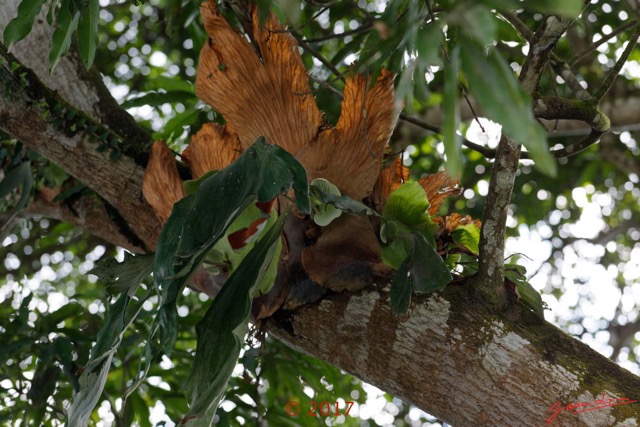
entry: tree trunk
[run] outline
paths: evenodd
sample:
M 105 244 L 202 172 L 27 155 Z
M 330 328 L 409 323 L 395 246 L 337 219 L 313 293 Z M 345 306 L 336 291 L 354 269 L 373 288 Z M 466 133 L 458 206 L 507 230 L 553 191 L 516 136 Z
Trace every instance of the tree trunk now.
M 454 425 L 490 425 L 495 426 L 540 425 L 554 413 L 548 410 L 558 401 L 562 405 L 600 400 L 601 408 L 580 413 L 559 412 L 554 425 L 590 425 L 594 426 L 637 425 L 640 421 L 640 405 L 617 401 L 618 406 L 610 406 L 615 398 L 640 399 L 640 379 L 548 323 L 541 323 L 524 314 L 514 321 L 493 313 L 475 297 L 469 286 L 459 285 L 425 298 L 415 297 L 408 316 L 394 316 L 390 310 L 388 289 L 383 286 L 371 287 L 359 292 L 328 295 L 319 302 L 290 312 L 280 311 L 266 322 L 269 331 L 289 345 L 333 364 L 397 396 Z M 141 150 L 122 150 L 118 158 L 97 151 L 99 144 L 85 131 L 70 132 L 65 126 L 56 127 L 41 115 L 40 98 L 60 97 L 74 105 L 99 124 L 121 136 L 138 135 L 132 139 L 141 143 L 146 138 L 144 132 L 132 125 L 132 120 L 103 89 L 102 82 L 83 73 L 80 62 L 72 55 L 61 60 L 58 77 L 49 76 L 47 67 L 46 26 L 36 25 L 34 33 L 14 48 L 20 62 L 35 71 L 44 87 L 39 88 L 37 79 L 30 79 L 28 87 L 20 86 L 5 66 L 11 59 L 5 54 L 0 62 L 0 80 L 13 90 L 12 98 L 0 95 L 0 127 L 27 146 L 43 154 L 93 190 L 118 215 L 94 215 L 76 223 L 112 242 L 136 250 L 151 250 L 157 240 L 159 224 L 151 209 L 140 195 L 144 156 Z M 17 0 L 9 0 L 9 5 L 0 8 L 0 32 L 15 13 Z M 60 212 L 38 201 L 26 210 L 30 214 Z M 45 91 L 44 85 L 59 92 Z M 120 230 L 112 235 L 108 230 Z

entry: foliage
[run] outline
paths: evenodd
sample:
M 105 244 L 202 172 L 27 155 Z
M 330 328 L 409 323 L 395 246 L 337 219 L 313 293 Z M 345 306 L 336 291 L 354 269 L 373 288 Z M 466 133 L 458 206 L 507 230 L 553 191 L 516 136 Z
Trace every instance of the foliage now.
M 526 163 L 518 174 L 511 207 L 511 235 L 525 234 L 545 240 L 546 263 L 521 261 L 530 273 L 526 281 L 524 266 L 507 265 L 506 275 L 525 305 L 541 315 L 540 289 L 551 306 L 569 308 L 556 311 L 556 320 L 570 332 L 594 343 L 599 330 L 635 321 L 632 290 L 638 230 L 627 225 L 638 217 L 638 177 L 605 160 L 596 145 L 577 157 L 558 159 L 557 177 L 550 178 L 557 160 L 550 159 L 542 129 L 529 114 L 529 98 L 522 93 L 510 68 L 522 63 L 525 40 L 499 12 L 522 9 L 518 15 L 525 26 L 534 30 L 546 12 L 577 16 L 584 2 L 494 0 L 485 2 L 452 1 L 420 2 L 393 1 L 383 8 L 372 2 L 335 2 L 326 9 L 316 1 L 280 11 L 293 22 L 291 29 L 337 70 L 323 66 L 309 49 L 302 56 L 314 80 L 315 97 L 330 121 L 338 117 L 341 74 L 349 71 L 352 61 L 359 58 L 356 68 L 375 75 L 384 66 L 398 73 L 397 91 L 409 112 L 421 113 L 441 106 L 447 113 L 439 133 L 413 134 L 406 158 L 416 179 L 445 167 L 461 178 L 465 196 L 444 206 L 479 219 L 488 181 L 489 161 L 479 153 L 461 147 L 463 135 L 471 139 L 468 120 L 458 116 L 467 90 L 481 102 L 483 113 L 497 121 L 533 154 L 537 168 Z M 145 381 L 137 377 L 138 362 L 148 356 L 139 344 L 152 333 L 154 315 L 166 302 L 147 281 L 118 303 L 141 311 L 128 330 L 118 327 L 107 341 L 97 333 L 105 318 L 104 286 L 84 274 L 106 249 L 99 242 L 64 223 L 30 219 L 21 221 L 4 240 L 1 256 L 9 274 L 0 280 L 0 352 L 7 362 L 0 373 L 0 385 L 8 397 L 0 413 L 1 421 L 14 423 L 23 418 L 32 425 L 54 425 L 62 419 L 63 405 L 80 386 L 77 373 L 87 362 L 95 342 L 121 342 L 111 354 L 113 365 L 107 376 L 102 397 L 122 425 L 150 425 L 148 409 L 161 400 L 169 417 L 177 419 L 188 411 L 183 395 L 195 347 L 195 326 L 207 308 L 197 296 L 186 290 L 174 307 L 181 325 L 175 334 L 174 352 L 149 365 Z M 191 83 L 199 49 L 206 38 L 197 17 L 198 2 L 171 0 L 148 1 L 136 6 L 115 3 L 96 12 L 98 1 L 82 2 L 65 0 L 52 3 L 49 13 L 58 26 L 51 53 L 52 67 L 76 37 L 82 60 L 103 72 L 109 85 L 128 88 L 119 101 L 159 138 L 168 139 L 177 151 L 205 121 L 224 120 L 196 99 Z M 218 425 L 236 425 L 238 418 L 259 419 L 278 425 L 292 421 L 282 410 L 290 397 L 304 397 L 304 384 L 329 401 L 347 397 L 355 387 L 364 401 L 364 391 L 334 369 L 294 352 L 269 339 L 258 348 L 243 351 L 243 376 L 231 377 L 226 399 L 237 406 L 223 405 L 217 416 Z M 400 269 L 394 286 L 394 307 L 401 312 L 411 294 L 408 279 L 423 274 L 415 260 L 432 255 L 431 229 L 419 230 L 388 208 L 385 240 L 400 252 L 386 250 L 388 262 Z M 572 62 L 576 50 L 590 49 L 591 42 L 626 24 L 622 4 L 602 1 L 589 5 L 555 51 L 559 57 Z M 88 191 L 70 184 L 65 174 L 43 159 L 16 149 L 17 142 L 4 137 L 0 158 L 5 172 L 32 162 L 33 191 L 56 187 L 67 181 L 67 202 Z M 605 42 L 599 51 L 572 64 L 588 87 L 596 87 L 629 37 L 623 32 Z M 4 44 L 10 48 L 26 35 L 45 1 L 24 0 L 17 18 L 4 31 Z M 582 286 L 591 280 L 589 271 L 605 272 L 610 279 L 609 292 L 620 296 L 606 316 L 588 310 L 603 298 Z M 610 231 L 623 226 L 623 231 L 612 236 L 574 234 L 574 226 L 594 205 Z M 374 214 L 329 190 L 325 196 L 312 185 L 311 194 L 322 202 L 317 208 L 333 206 L 340 211 Z M 542 76 L 541 92 L 573 97 L 570 87 L 549 69 Z M 452 240 L 477 255 L 477 227 L 468 224 L 453 231 Z M 624 343 L 609 342 L 622 361 L 635 362 L 637 341 L 633 334 Z M 634 132 L 626 130 L 616 137 L 627 151 L 637 156 L 639 151 Z M 550 145 L 570 145 L 573 136 L 549 133 Z M 463 253 L 456 266 L 472 274 L 474 258 Z M 628 72 L 617 89 L 622 94 L 634 87 L 636 78 Z M 20 195 L 10 200 L 9 207 L 27 194 L 26 176 Z M 491 90 L 498 77 L 510 90 Z M 409 144 L 398 135 L 393 146 L 401 150 Z M 93 423 L 104 417 L 105 411 L 90 414 Z M 585 270 L 584 258 L 601 267 Z M 115 249 L 107 246 L 104 258 L 114 255 Z M 299 424 L 316 421 L 301 417 L 295 421 Z M 136 391 L 128 391 L 130 384 L 140 381 Z M 330 392 L 320 378 L 335 386 Z M 345 422 L 359 425 L 359 421 L 348 417 Z M 117 399 L 130 392 L 126 403 Z M 123 326 L 129 319 L 118 317 Z

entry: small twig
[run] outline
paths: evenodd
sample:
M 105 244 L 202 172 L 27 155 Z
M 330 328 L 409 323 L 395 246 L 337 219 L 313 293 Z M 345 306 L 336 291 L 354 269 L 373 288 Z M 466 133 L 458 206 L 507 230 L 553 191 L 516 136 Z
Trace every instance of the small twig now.
M 574 58 L 571 62 L 571 65 L 574 65 L 581 61 L 584 57 L 595 51 L 598 47 L 611 39 L 615 37 L 619 34 L 631 28 L 639 22 L 637 20 L 633 20 L 621 26 L 609 34 L 604 36 L 597 41 L 592 43 L 581 51 L 576 54 Z
M 299 33 L 292 31 L 291 34 L 297 39 L 298 43 L 304 50 L 308 52 L 317 59 L 324 65 L 338 78 L 342 81 L 346 81 L 346 80 L 343 74 L 321 54 L 307 43 L 301 36 Z
M 442 133 L 439 127 L 429 123 L 417 118 L 409 116 L 401 112 L 399 118 L 404 121 L 412 124 L 421 128 L 441 135 Z M 495 157 L 495 150 L 485 146 L 472 142 L 465 138 L 462 138 L 462 145 L 472 150 L 476 151 L 484 156 L 488 159 L 491 159 Z
M 609 72 L 604 82 L 597 91 L 594 96 L 594 98 L 598 103 L 605 96 L 610 89 L 623 66 L 626 62 L 629 56 L 634 49 L 640 36 L 640 24 L 636 24 L 633 33 L 629 39 L 626 47 L 622 54 L 614 66 Z
M 351 30 L 338 34 L 333 33 L 328 35 L 304 40 L 307 43 L 315 43 L 322 42 L 338 38 L 341 38 L 358 34 L 367 32 L 372 30 L 373 26 L 371 22 L 367 22 L 358 28 Z
M 556 158 L 567 158 L 575 155 L 583 151 L 598 141 L 604 132 L 598 131 L 593 128 L 589 135 L 575 143 L 562 148 L 557 150 L 551 150 L 551 154 Z M 530 159 L 530 156 L 528 152 L 522 152 L 520 158 L 523 159 Z

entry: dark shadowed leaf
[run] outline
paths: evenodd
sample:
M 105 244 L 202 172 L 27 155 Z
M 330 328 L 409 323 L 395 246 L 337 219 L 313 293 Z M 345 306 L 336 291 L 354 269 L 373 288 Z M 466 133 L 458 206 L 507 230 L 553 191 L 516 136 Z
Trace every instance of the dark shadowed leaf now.
M 533 312 L 542 320 L 544 320 L 544 305 L 540 293 L 527 281 L 525 276 L 526 270 L 524 267 L 514 264 L 507 264 L 505 267 L 505 279 L 513 283 L 516 287 L 516 291 L 522 303 Z
M 36 18 L 45 2 L 45 0 L 22 0 L 18 7 L 18 15 L 8 24 L 3 33 L 3 42 L 9 51 L 12 49 L 13 45 L 24 38 L 30 33 Z
M 198 345 L 189 384 L 190 411 L 185 417 L 185 426 L 210 426 L 212 418 L 225 390 L 228 381 L 236 365 L 248 325 L 252 296 L 274 255 L 276 243 L 280 237 L 286 215 L 282 215 L 248 254 L 238 268 L 230 277 L 212 303 L 204 317 L 197 327 Z
M 549 176 L 556 176 L 557 163 L 549 151 L 544 130 L 540 124 L 534 118 L 531 106 L 531 99 L 516 79 L 513 72 L 502 56 L 491 45 L 488 49 L 488 55 L 485 55 L 483 48 L 470 40 L 464 40 L 461 44 L 462 67 L 472 92 L 489 118 L 501 124 L 505 133 L 526 147 L 539 170 Z M 501 89 L 495 90 L 498 85 Z
M 87 425 L 89 418 L 103 391 L 112 360 L 121 342 L 124 332 L 137 317 L 144 303 L 151 294 L 148 293 L 129 307 L 132 300 L 127 293 L 123 293 L 116 302 L 111 305 L 104 324 L 98 335 L 96 345 L 92 348 L 90 358 L 79 379 L 79 389 L 74 395 L 72 403 L 67 412 L 68 419 L 67 426 L 83 426 Z
M 397 271 L 391 284 L 391 305 L 395 314 L 403 314 L 407 312 L 409 307 L 413 290 L 412 280 L 409 275 L 409 262 L 407 259 Z
M 89 0 L 88 4 L 83 12 L 78 25 L 78 49 L 81 57 L 86 67 L 91 68 L 94 60 L 98 42 L 98 21 L 100 9 L 99 0 Z
M 458 132 L 460 122 L 459 99 L 459 85 L 458 76 L 460 65 L 459 48 L 455 47 L 450 54 L 450 59 L 449 63 L 445 65 L 444 72 L 443 109 L 443 120 L 442 131 L 443 141 L 447 158 L 447 172 L 453 177 L 460 177 L 462 170 L 462 162 L 463 160 L 461 151 L 462 141 L 461 137 Z
M 56 29 L 53 35 L 51 49 L 49 56 L 50 70 L 53 71 L 60 58 L 69 51 L 73 34 L 77 28 L 81 14 L 72 5 L 71 0 L 62 0 L 61 6 L 57 18 Z
M 90 273 L 94 274 L 104 281 L 108 288 L 114 293 L 119 293 L 130 289 L 134 289 L 146 278 L 150 275 L 153 270 L 153 266 L 154 254 L 145 254 L 135 255 L 125 252 L 124 260 L 120 263 L 114 258 L 107 258 L 100 261 Z

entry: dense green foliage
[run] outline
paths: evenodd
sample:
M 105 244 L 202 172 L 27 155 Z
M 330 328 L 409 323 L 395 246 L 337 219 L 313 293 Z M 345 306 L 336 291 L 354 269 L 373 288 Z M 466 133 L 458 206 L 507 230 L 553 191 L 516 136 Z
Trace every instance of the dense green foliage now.
M 396 91 L 408 114 L 420 116 L 440 107 L 447 113 L 438 132 L 417 131 L 402 120 L 391 144 L 402 153 L 415 178 L 445 168 L 461 176 L 465 195 L 444 205 L 442 213 L 454 211 L 481 219 L 491 163 L 481 153 L 462 147 L 462 135 L 477 142 L 472 121 L 459 116 L 467 93 L 476 97 L 483 114 L 496 121 L 529 150 L 538 167 L 523 161 L 512 199 L 509 229 L 513 245 L 507 255 L 523 253 L 518 263 L 527 267 L 530 281 L 553 310 L 552 321 L 637 371 L 637 337 L 622 326 L 637 323 L 637 279 L 640 275 L 639 172 L 637 163 L 613 162 L 603 155 L 604 145 L 593 145 L 579 155 L 555 161 L 549 154 L 544 129 L 530 114 L 530 98 L 519 86 L 514 73 L 520 71 L 528 42 L 502 11 L 522 10 L 517 16 L 523 26 L 535 30 L 545 13 L 582 14 L 554 52 L 571 66 L 589 92 L 596 92 L 632 34 L 628 24 L 635 12 L 619 1 L 596 0 L 582 9 L 582 1 L 394 1 L 329 2 L 258 2 L 264 11 L 270 8 L 289 21 L 292 34 L 302 41 L 302 56 L 311 76 L 317 102 L 330 121 L 336 122 L 345 75 L 353 69 L 377 75 L 383 66 L 397 72 Z M 0 256 L 8 274 L 0 274 L 0 356 L 7 362 L 0 370 L 0 423 L 59 426 L 76 390 L 84 388 L 82 371 L 116 341 L 120 344 L 109 356 L 112 370 L 104 371 L 105 387 L 91 421 L 115 419 L 117 425 L 150 425 L 151 408 L 162 408 L 174 422 L 189 412 L 187 400 L 196 344 L 196 326 L 211 307 L 206 297 L 186 291 L 176 300 L 185 283 L 174 286 L 169 326 L 165 325 L 171 352 L 143 344 L 164 317 L 154 315 L 168 300 L 155 294 L 146 273 L 141 285 L 108 287 L 88 273 L 99 259 L 113 258 L 119 250 L 65 223 L 31 216 L 2 230 Z M 20 5 L 22 18 L 5 29 L 3 41 L 7 48 L 27 34 L 41 6 L 58 25 L 49 59 L 52 66 L 74 45 L 85 63 L 100 70 L 119 101 L 158 139 L 166 139 L 177 152 L 205 122 L 225 120 L 196 98 L 193 88 L 198 54 L 206 36 L 198 15 L 198 1 L 152 0 L 135 5 L 120 1 L 26 0 Z M 240 357 L 217 415 L 217 425 L 234 425 L 257 417 L 270 425 L 294 425 L 284 410 L 287 400 L 366 402 L 362 383 L 317 360 L 299 354 L 272 339 L 260 342 L 256 329 L 238 353 Z M 5 173 L 0 189 L 1 220 L 8 220 L 35 190 L 63 186 L 57 202 L 92 193 L 43 157 L 1 134 L 0 163 Z M 410 423 L 432 419 L 412 412 L 406 404 L 385 396 L 392 403 L 384 407 L 376 422 Z M 396 242 L 403 252 L 428 257 L 429 229 L 418 233 L 408 227 Z M 609 99 L 636 95 L 638 50 L 629 57 L 630 66 L 621 76 Z M 524 303 L 539 313 L 538 294 L 530 288 L 514 259 L 506 277 L 518 288 Z M 550 68 L 542 76 L 540 94 L 576 98 L 575 91 Z M 633 128 L 606 135 L 616 141 L 624 159 L 640 153 Z M 393 261 L 401 279 L 428 274 L 402 258 Z M 547 128 L 550 147 L 574 144 L 576 135 Z M 320 200 L 339 209 L 368 214 L 362 207 L 326 194 Z M 604 291 L 594 290 L 592 276 L 615 299 L 598 312 L 594 307 Z M 475 229 L 459 230 L 456 238 L 474 253 Z M 406 287 L 396 287 L 396 307 L 402 312 L 411 294 Z M 519 235 L 546 253 L 531 253 L 514 239 Z M 334 423 L 361 425 L 357 416 L 331 418 Z M 142 359 L 148 372 L 135 391 L 130 388 L 138 378 Z M 295 425 L 318 425 L 318 419 L 298 416 Z M 592 44 L 625 25 L 628 29 L 598 45 Z M 115 328 L 109 337 L 98 334 L 106 321 Z M 120 307 L 120 314 L 138 312 L 137 317 L 109 316 Z M 593 234 L 583 234 L 584 221 L 591 221 Z M 231 10 L 224 10 L 231 22 L 237 21 Z

